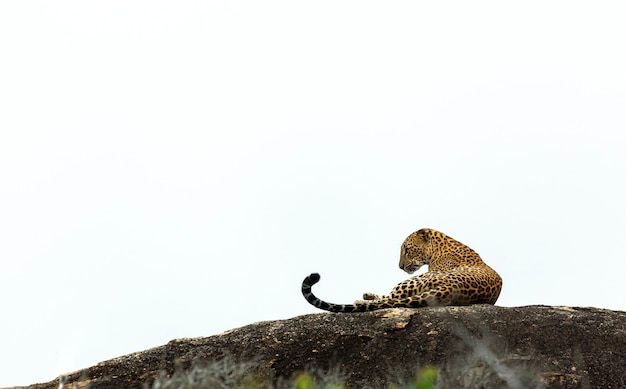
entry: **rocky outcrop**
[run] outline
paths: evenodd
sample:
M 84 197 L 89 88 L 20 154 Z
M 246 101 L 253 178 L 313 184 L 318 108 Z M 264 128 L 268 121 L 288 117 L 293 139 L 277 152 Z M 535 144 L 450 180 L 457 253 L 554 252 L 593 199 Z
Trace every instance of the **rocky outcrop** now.
M 322 313 L 305 315 L 286 320 L 260 322 L 210 337 L 174 340 L 163 346 L 113 359 L 63 377 L 66 387 L 83 387 L 88 384 L 96 389 L 150 388 L 157 374 L 170 375 L 177 369 L 183 370 L 200 361 L 214 361 L 226 357 L 236 361 L 253 361 L 257 372 L 276 382 L 303 370 L 342 373 L 349 388 L 387 388 L 390 384 L 405 382 L 426 366 L 438 367 L 440 387 L 473 387 L 626 388 L 626 313 L 592 308 L 532 306 L 511 308 L 486 305 L 475 306 L 408 309 L 388 309 L 367 313 L 340 314 Z M 34 389 L 59 389 L 59 379 L 47 383 L 28 386 Z

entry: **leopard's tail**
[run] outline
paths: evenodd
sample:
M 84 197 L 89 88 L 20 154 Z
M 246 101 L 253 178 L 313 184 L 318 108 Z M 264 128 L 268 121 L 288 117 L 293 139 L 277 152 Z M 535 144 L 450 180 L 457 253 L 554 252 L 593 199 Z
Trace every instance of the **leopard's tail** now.
M 318 273 L 312 273 L 303 280 L 301 288 L 302 294 L 310 304 L 320 309 L 332 312 L 362 312 L 391 307 L 386 304 L 374 303 L 344 304 L 337 304 L 325 302 L 314 295 L 311 289 L 321 278 Z

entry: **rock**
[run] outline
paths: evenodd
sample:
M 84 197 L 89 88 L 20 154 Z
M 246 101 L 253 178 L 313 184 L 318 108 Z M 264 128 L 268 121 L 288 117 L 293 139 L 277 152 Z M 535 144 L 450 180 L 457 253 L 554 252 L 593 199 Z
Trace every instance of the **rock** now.
M 188 369 L 194 362 L 217 360 L 226 356 L 236 361 L 254 361 L 257 373 L 271 378 L 276 382 L 302 371 L 338 372 L 344 375 L 348 388 L 387 388 L 390 384 L 406 382 L 422 368 L 430 365 L 439 368 L 439 387 L 584 388 L 626 388 L 626 312 L 589 308 L 533 306 L 511 308 L 485 305 L 473 306 L 408 309 L 387 309 L 366 313 L 339 314 L 323 313 L 305 315 L 286 320 L 259 322 L 210 337 L 174 340 L 163 346 L 109 360 L 62 377 L 66 388 L 90 386 L 95 389 L 148 388 L 161 371 L 170 375 L 177 369 Z M 28 386 L 34 389 L 58 389 L 59 378 L 48 383 Z

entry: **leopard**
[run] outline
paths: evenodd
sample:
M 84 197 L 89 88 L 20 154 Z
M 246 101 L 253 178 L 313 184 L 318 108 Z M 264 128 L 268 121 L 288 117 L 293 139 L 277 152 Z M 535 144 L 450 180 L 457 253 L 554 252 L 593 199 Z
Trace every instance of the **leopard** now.
M 318 273 L 312 273 L 303 280 L 301 290 L 304 297 L 311 305 L 326 311 L 338 313 L 366 312 L 388 308 L 413 308 L 447 306 L 462 306 L 476 304 L 487 304 L 494 305 L 500 294 L 502 287 L 502 277 L 484 262 L 476 251 L 466 245 L 443 233 L 430 228 L 423 228 L 410 234 L 401 245 L 399 268 L 409 274 L 413 274 L 423 266 L 427 264 L 428 271 L 408 279 L 395 286 L 388 295 L 379 295 L 367 292 L 363 294 L 363 300 L 357 300 L 351 304 L 338 304 L 327 302 L 315 296 L 312 292 L 312 286 L 319 282 L 321 277 Z

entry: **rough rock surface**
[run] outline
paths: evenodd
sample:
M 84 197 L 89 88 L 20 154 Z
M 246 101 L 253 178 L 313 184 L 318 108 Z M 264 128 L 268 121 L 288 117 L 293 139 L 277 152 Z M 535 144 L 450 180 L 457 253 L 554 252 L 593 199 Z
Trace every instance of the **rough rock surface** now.
M 259 322 L 210 337 L 174 340 L 165 345 L 102 362 L 92 367 L 69 374 L 65 377 L 65 388 L 89 386 L 96 389 L 147 388 L 161 370 L 170 374 L 176 369 L 188 368 L 195 360 L 215 360 L 227 355 L 236 360 L 247 361 L 254 360 L 262 371 L 276 379 L 292 376 L 302 370 L 330 371 L 339 369 L 346 377 L 348 388 L 384 388 L 412 377 L 420 368 L 430 365 L 440 368 L 440 387 L 490 387 L 605 388 L 626 388 L 626 313 L 592 308 L 532 306 L 510 308 L 485 305 L 474 306 L 409 309 L 388 309 L 367 313 L 338 314 L 324 313 L 305 315 L 286 320 Z M 31 385 L 27 388 L 59 388 L 59 378 L 48 383 Z

